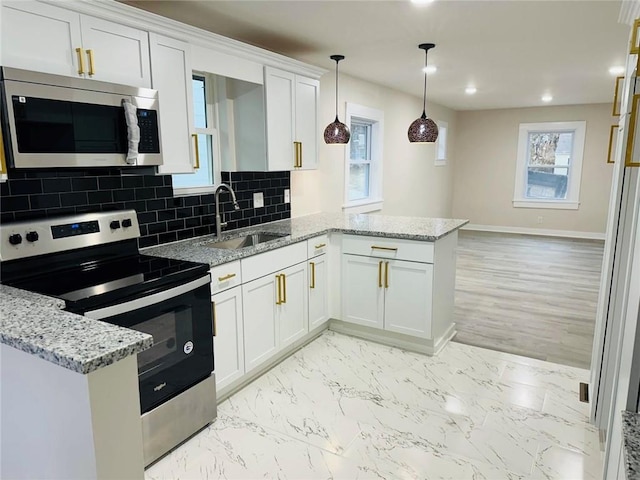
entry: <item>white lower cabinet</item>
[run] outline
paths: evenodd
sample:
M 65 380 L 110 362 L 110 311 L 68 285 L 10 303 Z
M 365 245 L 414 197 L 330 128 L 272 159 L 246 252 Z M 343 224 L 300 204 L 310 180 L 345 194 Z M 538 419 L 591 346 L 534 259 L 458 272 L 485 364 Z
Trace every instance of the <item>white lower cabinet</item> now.
M 431 338 L 431 323 L 433 268 L 432 264 L 405 261 L 355 255 L 343 254 L 343 321 L 424 338 Z
M 308 292 L 309 304 L 309 330 L 312 330 L 328 321 L 328 270 L 327 255 L 323 254 L 308 261 L 309 281 L 309 288 Z
M 279 340 L 278 324 L 277 319 L 278 313 L 276 301 L 278 301 L 277 280 L 276 275 L 270 275 L 248 282 L 242 286 L 244 321 L 244 347 L 246 372 L 251 371 L 277 352 Z
M 307 284 L 307 267 L 306 262 L 289 267 L 281 272 L 282 300 L 278 308 L 279 338 L 279 349 L 284 348 L 302 337 L 309 331 L 308 301 Z
M 212 296 L 214 316 L 214 346 L 216 385 L 218 391 L 244 375 L 245 371 L 244 340 L 242 294 L 241 286 L 237 286 Z

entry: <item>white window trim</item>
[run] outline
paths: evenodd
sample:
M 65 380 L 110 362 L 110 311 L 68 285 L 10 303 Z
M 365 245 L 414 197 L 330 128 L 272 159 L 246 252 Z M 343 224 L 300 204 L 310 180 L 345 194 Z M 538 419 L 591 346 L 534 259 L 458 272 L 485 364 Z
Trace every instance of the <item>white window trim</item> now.
M 444 157 L 440 158 L 439 155 L 440 139 L 440 135 L 436 141 L 435 155 L 434 166 L 446 166 L 448 162 L 448 141 L 449 135 L 448 122 L 437 120 L 436 123 L 439 129 L 445 128 L 447 132 L 444 147 Z
M 572 122 L 559 122 L 525 123 L 519 125 L 518 149 L 513 203 L 513 207 L 518 208 L 576 209 L 578 209 L 580 204 L 579 200 L 583 157 L 586 134 L 586 121 L 576 121 Z M 527 153 L 529 133 L 539 131 L 574 131 L 574 142 L 571 162 L 569 183 L 567 187 L 567 198 L 562 200 L 548 199 L 530 199 L 525 197 L 527 172 Z
M 382 193 L 383 149 L 384 119 L 384 112 L 380 110 L 348 102 L 346 106 L 345 124 L 350 127 L 352 117 L 373 122 L 372 129 L 371 161 L 370 176 L 370 194 L 367 198 L 350 201 L 348 198 L 350 167 L 350 146 L 345 147 L 344 190 L 344 201 L 343 210 L 347 213 L 366 213 L 381 210 L 383 202 Z

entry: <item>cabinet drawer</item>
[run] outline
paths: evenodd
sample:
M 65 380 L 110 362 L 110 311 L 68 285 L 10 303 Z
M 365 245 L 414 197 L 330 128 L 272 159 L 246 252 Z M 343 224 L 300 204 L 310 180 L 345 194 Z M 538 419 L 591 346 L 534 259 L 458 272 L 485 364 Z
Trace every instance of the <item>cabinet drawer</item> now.
M 328 235 L 322 235 L 308 240 L 307 241 L 308 258 L 312 258 L 319 255 L 326 253 L 328 246 Z
M 303 241 L 298 243 L 260 254 L 255 255 L 241 260 L 241 265 L 242 277 L 245 283 L 283 269 L 295 264 L 307 261 L 307 243 Z
M 214 294 L 242 284 L 241 268 L 240 261 L 234 261 L 214 267 L 210 270 L 211 276 L 211 293 Z
M 343 253 L 376 257 L 383 258 L 389 258 L 429 263 L 433 263 L 434 243 L 412 240 L 350 235 L 344 235 L 342 246 Z

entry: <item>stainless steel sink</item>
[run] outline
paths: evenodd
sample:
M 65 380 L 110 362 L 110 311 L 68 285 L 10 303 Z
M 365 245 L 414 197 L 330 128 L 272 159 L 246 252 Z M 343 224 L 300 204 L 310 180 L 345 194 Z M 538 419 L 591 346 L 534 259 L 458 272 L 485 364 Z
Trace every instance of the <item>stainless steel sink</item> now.
M 283 234 L 264 232 L 259 232 L 257 233 L 251 234 L 223 241 L 209 243 L 205 245 L 210 248 L 223 249 L 239 249 L 253 246 L 286 236 L 288 234 Z

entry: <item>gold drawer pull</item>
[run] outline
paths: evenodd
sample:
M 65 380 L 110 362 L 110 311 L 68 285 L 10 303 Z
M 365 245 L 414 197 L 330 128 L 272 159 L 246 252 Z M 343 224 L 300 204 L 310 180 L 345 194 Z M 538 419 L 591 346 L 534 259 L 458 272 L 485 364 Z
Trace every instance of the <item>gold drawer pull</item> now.
M 379 288 L 382 288 L 383 284 L 382 286 L 382 261 L 379 261 L 378 276 L 378 284 Z
M 319 249 L 325 247 L 326 245 L 326 243 L 322 243 L 314 246 L 315 249 Z
M 619 125 L 612 125 L 610 129 L 610 133 L 609 144 L 608 149 L 607 164 L 613 164 L 615 163 L 614 159 L 612 159 L 613 146 L 614 142 L 613 140 L 614 136 L 614 132 L 619 129 Z
M 235 277 L 237 275 L 234 273 L 233 273 L 220 277 L 218 277 L 218 281 L 220 282 L 223 282 Z
M 89 70 L 88 74 L 91 76 L 95 75 L 94 53 L 92 49 L 87 49 L 86 52 L 88 56 L 89 62 Z
M 625 77 L 624 76 L 620 76 L 616 78 L 613 106 L 612 112 L 612 116 L 620 116 L 621 112 L 617 109 L 618 105 L 621 81 L 623 81 Z
M 315 289 L 315 264 L 314 262 L 310 262 L 311 270 L 311 282 L 310 289 Z
M 280 276 L 282 277 L 283 285 L 283 296 L 282 303 L 286 303 L 286 276 L 287 275 L 283 274 Z
M 281 305 L 279 304 L 283 303 L 281 299 L 281 284 L 280 279 L 281 275 L 279 273 L 277 276 L 276 274 L 277 290 L 277 294 L 276 305 Z
M 83 53 L 81 48 L 76 48 L 75 50 L 77 54 L 78 60 L 78 74 L 83 75 L 85 70 Z
M 391 247 L 375 246 L 371 246 L 371 249 L 374 250 L 393 251 L 397 251 L 399 249 L 396 247 Z
M 385 262 L 385 288 L 389 289 L 389 262 Z
M 640 167 L 640 159 L 636 160 L 632 159 L 635 145 L 635 133 L 638 120 L 638 112 L 640 109 L 640 94 L 633 95 L 632 104 L 632 110 L 629 123 L 629 129 L 625 160 L 625 167 Z

